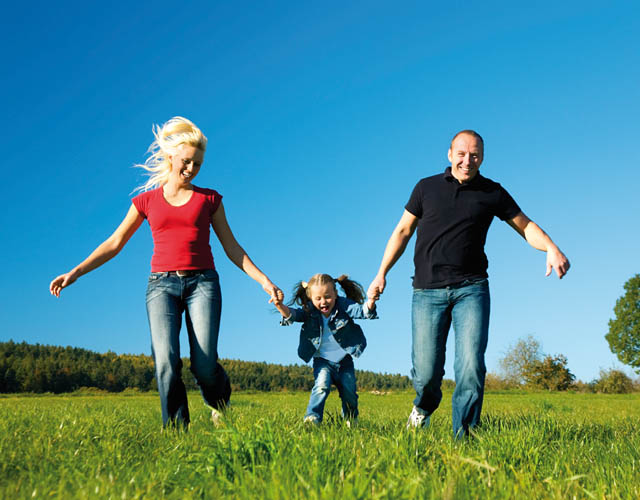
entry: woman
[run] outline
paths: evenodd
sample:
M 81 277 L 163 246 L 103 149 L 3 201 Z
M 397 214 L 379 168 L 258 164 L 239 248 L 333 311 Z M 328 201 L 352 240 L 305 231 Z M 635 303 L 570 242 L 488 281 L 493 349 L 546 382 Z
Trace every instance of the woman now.
M 174 117 L 162 126 L 153 128 L 155 139 L 149 148 L 150 156 L 142 167 L 150 172 L 148 181 L 138 189 L 144 192 L 133 198 L 131 207 L 119 227 L 81 263 L 70 271 L 55 278 L 50 285 L 50 292 L 58 298 L 62 289 L 72 284 L 81 276 L 95 269 L 117 255 L 146 218 L 149 222 L 154 242 L 154 249 L 146 299 L 158 388 L 161 401 L 163 425 L 189 424 L 186 390 L 181 378 L 179 335 L 183 311 L 189 339 L 191 368 L 205 401 L 212 409 L 212 421 L 217 424 L 232 392 L 228 377 L 218 362 L 217 346 L 221 307 L 220 286 L 209 243 L 209 224 L 213 228 L 228 258 L 264 288 L 274 301 L 279 290 L 256 266 L 236 240 L 228 224 L 220 194 L 213 190 L 201 188 L 192 184 L 203 163 L 207 139 L 191 121 L 181 117 Z

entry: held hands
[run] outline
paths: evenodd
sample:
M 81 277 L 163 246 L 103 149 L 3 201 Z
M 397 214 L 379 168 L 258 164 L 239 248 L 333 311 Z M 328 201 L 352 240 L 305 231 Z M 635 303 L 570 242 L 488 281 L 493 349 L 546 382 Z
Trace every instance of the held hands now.
M 369 287 L 367 292 L 367 296 L 369 300 L 367 303 L 368 305 L 372 302 L 379 300 L 386 286 L 386 278 L 382 275 L 377 275 L 371 283 Z
M 375 310 L 376 306 L 376 301 L 380 299 L 378 298 L 368 298 L 367 302 L 366 303 L 367 308 L 371 311 Z
M 288 318 L 291 314 L 289 308 L 284 303 L 284 294 L 279 288 L 276 293 L 276 297 L 269 300 L 270 303 L 273 303 L 276 308 L 281 314 L 284 318 Z
M 271 299 L 270 297 L 269 303 L 274 303 L 277 299 L 277 295 L 279 291 L 282 295 L 282 293 L 280 289 L 269 280 L 267 279 L 262 285 L 263 289 L 266 293 L 270 295 Z
M 276 307 L 280 306 L 282 304 L 284 300 L 284 295 L 283 293 L 279 288 L 276 293 L 276 294 L 275 298 L 271 298 L 268 303 L 273 303 Z
M 368 299 L 366 303 L 368 310 L 374 310 L 376 306 L 375 302 L 378 301 L 386 286 L 386 280 L 384 275 L 377 275 L 374 279 L 370 285 L 368 289 L 367 294 Z

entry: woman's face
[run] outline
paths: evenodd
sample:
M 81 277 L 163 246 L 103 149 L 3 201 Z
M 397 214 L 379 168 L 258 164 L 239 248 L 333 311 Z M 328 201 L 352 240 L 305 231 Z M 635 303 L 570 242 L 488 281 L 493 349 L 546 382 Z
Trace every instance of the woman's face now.
M 177 184 L 190 184 L 199 171 L 204 159 L 204 151 L 187 144 L 182 144 L 177 147 L 176 153 L 170 157 L 171 161 L 171 168 L 170 179 Z

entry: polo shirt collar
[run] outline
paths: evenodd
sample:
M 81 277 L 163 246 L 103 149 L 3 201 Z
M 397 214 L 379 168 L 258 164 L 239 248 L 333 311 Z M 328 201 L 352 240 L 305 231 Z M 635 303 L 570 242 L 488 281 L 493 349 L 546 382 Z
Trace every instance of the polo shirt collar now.
M 453 175 L 451 171 L 451 166 L 447 166 L 443 174 L 444 179 L 449 182 L 454 182 L 460 186 L 472 186 L 480 182 L 480 180 L 482 177 L 479 171 L 470 182 L 464 184 L 460 184 L 456 178 Z

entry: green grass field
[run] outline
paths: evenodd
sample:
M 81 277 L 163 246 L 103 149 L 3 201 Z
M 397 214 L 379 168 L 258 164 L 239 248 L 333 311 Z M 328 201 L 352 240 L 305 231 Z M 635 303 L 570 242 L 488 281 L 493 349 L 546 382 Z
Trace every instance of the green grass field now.
M 381 395 L 360 393 L 361 425 L 349 430 L 339 419 L 339 399 L 335 390 L 329 398 L 324 424 L 312 429 L 300 422 L 308 399 L 308 393 L 281 393 L 235 394 L 224 425 L 216 429 L 210 424 L 209 413 L 197 393 L 190 394 L 192 424 L 189 432 L 161 431 L 158 394 L 35 396 L 0 396 L 0 498 L 246 498 L 315 498 L 320 499 L 351 498 L 640 498 L 640 394 L 614 395 L 551 393 L 487 393 L 482 426 L 473 440 L 458 443 L 450 437 L 450 393 L 445 394 L 441 408 L 433 415 L 430 429 L 408 432 L 403 428 L 413 400 L 410 392 Z

